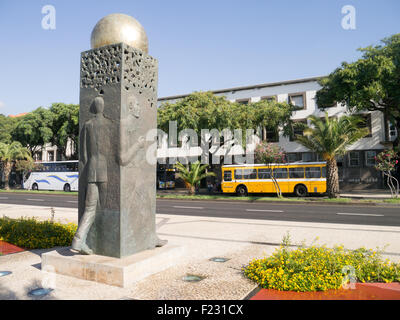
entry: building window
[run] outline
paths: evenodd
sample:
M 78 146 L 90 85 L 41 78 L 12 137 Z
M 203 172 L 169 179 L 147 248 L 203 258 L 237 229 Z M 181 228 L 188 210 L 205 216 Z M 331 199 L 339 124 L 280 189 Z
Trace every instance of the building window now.
M 363 118 L 364 122 L 359 125 L 360 128 L 368 128 L 369 130 L 369 134 L 364 137 L 372 137 L 372 129 L 371 114 L 362 114 L 364 115 L 359 115 Z
M 377 151 L 367 151 L 365 152 L 366 166 L 375 166 L 376 162 L 375 160 L 376 152 Z
M 275 95 L 273 96 L 265 96 L 261 97 L 260 101 L 261 99 L 261 101 L 265 100 L 269 102 L 276 101 L 277 101 L 277 96 Z
M 310 152 L 305 152 L 307 153 L 302 153 L 302 161 L 305 162 L 311 162 L 312 160 L 312 156 L 314 155 Z
M 266 140 L 269 142 L 279 142 L 279 131 L 275 128 L 266 128 Z
M 287 160 L 290 164 L 291 163 L 298 161 L 298 154 L 296 153 L 288 153 L 287 156 Z
M 301 120 L 294 120 L 293 129 L 293 135 L 288 139 L 291 141 L 296 141 L 296 137 L 297 135 L 301 135 L 302 137 L 305 128 L 307 125 L 307 120 L 305 119 Z
M 54 161 L 54 151 L 48 151 L 48 161 Z
M 250 99 L 237 99 L 236 102 L 243 105 L 248 105 L 250 101 Z
M 339 156 L 336 158 L 337 164 L 338 167 L 342 167 L 343 166 L 344 158 L 343 156 Z
M 301 93 L 289 94 L 289 103 L 293 104 L 295 106 L 299 109 L 306 109 L 306 96 L 305 92 L 303 93 Z
M 360 166 L 360 152 L 356 151 L 353 151 L 349 152 L 349 166 L 352 167 L 356 167 Z
M 316 160 L 317 162 L 321 162 L 325 161 L 322 156 L 323 155 L 321 155 L 318 153 L 316 153 Z
M 391 142 L 393 138 L 394 139 L 397 135 L 397 131 L 395 125 L 393 123 L 389 123 L 389 139 Z
M 42 159 L 42 152 L 35 152 L 33 156 L 34 161 L 41 161 Z

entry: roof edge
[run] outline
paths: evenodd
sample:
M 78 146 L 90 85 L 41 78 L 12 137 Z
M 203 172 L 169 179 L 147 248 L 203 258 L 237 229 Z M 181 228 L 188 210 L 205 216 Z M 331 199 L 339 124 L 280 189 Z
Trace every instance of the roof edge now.
M 287 85 L 291 84 L 308 82 L 313 81 L 317 81 L 326 76 L 317 76 L 315 77 L 303 78 L 299 79 L 291 80 L 276 82 L 267 83 L 255 85 L 243 86 L 214 90 L 208 90 L 206 91 L 210 91 L 215 94 L 220 93 L 222 93 L 232 91 L 237 91 L 254 89 L 259 88 L 269 87 L 283 85 Z M 178 95 L 163 97 L 159 98 L 158 101 L 174 100 L 177 99 L 183 98 L 188 96 L 190 94 L 181 94 L 183 95 Z

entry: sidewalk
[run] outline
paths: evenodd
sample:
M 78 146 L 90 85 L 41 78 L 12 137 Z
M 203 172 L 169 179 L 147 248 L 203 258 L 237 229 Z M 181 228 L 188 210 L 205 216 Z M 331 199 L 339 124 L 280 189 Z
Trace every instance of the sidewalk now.
M 255 258 L 260 258 L 271 254 L 280 244 L 283 236 L 289 231 L 293 245 L 300 245 L 303 239 L 308 246 L 319 236 L 318 244 L 330 246 L 342 244 L 349 249 L 355 249 L 363 246 L 374 249 L 378 246 L 382 248 L 386 245 L 384 257 L 396 262 L 400 262 L 400 244 L 399 240 L 400 227 L 389 227 L 295 222 L 184 216 L 157 214 L 156 219 L 158 233 L 161 239 L 167 239 L 169 244 L 183 246 L 186 254 L 172 268 L 149 277 L 128 288 L 120 288 L 60 275 L 55 275 L 55 290 L 43 299 L 143 299 L 156 300 L 171 299 L 183 300 L 187 299 L 234 300 L 244 299 L 257 286 L 242 275 L 241 268 Z M 40 270 L 42 253 L 50 250 L 34 250 L 0 256 L 0 271 L 13 271 L 10 275 L 1 278 L 0 287 L 0 299 L 33 299 L 26 294 L 31 289 L 39 287 L 43 281 L 52 276 Z M 37 216 L 41 219 L 50 219 L 50 208 L 0 204 L 0 216 L 6 215 L 10 217 Z M 55 219 L 64 222 L 77 222 L 77 209 L 55 208 Z M 183 282 L 184 275 L 198 275 L 204 277 L 201 282 Z M 225 263 L 209 261 L 214 257 L 221 257 L 229 259 Z

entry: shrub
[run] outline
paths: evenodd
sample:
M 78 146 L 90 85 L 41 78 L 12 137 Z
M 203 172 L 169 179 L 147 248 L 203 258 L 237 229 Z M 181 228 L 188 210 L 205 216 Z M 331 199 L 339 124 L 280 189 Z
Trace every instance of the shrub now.
M 295 291 L 299 292 L 314 291 L 325 291 L 331 289 L 338 289 L 344 284 L 349 282 L 348 270 L 352 270 L 356 281 L 361 282 L 400 282 L 400 264 L 392 263 L 388 260 L 383 261 L 380 252 L 362 248 L 353 251 L 344 249 L 343 246 L 336 246 L 333 248 L 328 248 L 324 246 L 317 246 L 305 247 L 304 245 L 295 250 L 289 250 L 289 243 L 286 241 L 269 257 L 262 259 L 254 259 L 243 269 L 245 276 L 259 284 L 262 288 L 279 290 L 284 291 Z
M 77 228 L 76 224 L 71 223 L 67 224 L 56 223 L 51 221 L 39 221 L 35 218 L 26 218 L 12 219 L 5 217 L 0 218 L 0 240 L 2 240 L 17 246 L 28 249 L 39 249 L 50 248 L 58 246 L 71 246 L 72 240 Z

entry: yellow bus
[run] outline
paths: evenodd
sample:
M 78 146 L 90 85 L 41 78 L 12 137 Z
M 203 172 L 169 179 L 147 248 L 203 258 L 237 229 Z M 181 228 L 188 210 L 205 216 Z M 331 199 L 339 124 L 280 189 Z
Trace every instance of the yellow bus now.
M 304 197 L 311 193 L 326 193 L 326 162 L 293 162 L 295 163 L 275 164 L 266 165 L 264 164 L 226 165 L 222 167 L 222 179 L 221 188 L 223 193 L 235 193 L 239 196 L 246 196 L 250 193 L 276 193 L 276 188 L 271 177 L 271 173 L 279 185 L 282 193 L 293 193 L 297 196 Z

